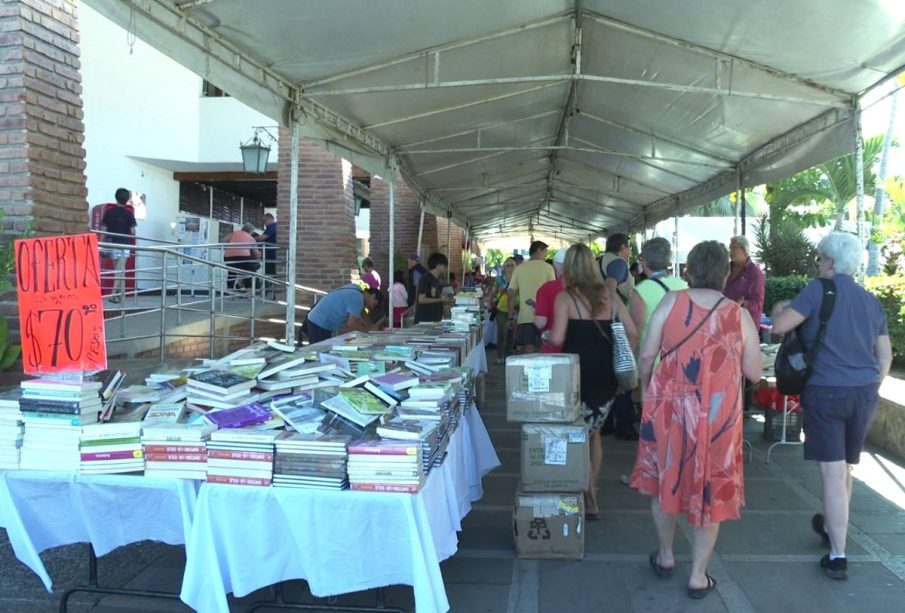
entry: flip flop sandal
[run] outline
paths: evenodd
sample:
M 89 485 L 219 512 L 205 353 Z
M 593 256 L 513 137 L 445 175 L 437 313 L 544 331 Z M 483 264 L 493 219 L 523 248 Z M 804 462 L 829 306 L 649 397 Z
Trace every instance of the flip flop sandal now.
M 687 594 L 689 598 L 700 600 L 709 595 L 717 586 L 717 581 L 708 574 L 705 574 L 708 582 L 708 586 L 704 588 L 695 588 L 687 587 Z
M 658 551 L 653 551 L 649 557 L 649 561 L 654 573 L 661 579 L 669 579 L 672 575 L 673 571 L 673 567 L 664 567 L 659 564 L 658 555 Z

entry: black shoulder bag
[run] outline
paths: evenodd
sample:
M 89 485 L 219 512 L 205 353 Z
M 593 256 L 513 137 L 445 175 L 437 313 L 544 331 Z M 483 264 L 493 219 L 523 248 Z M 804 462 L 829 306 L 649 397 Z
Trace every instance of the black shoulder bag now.
M 831 279 L 820 278 L 823 288 L 823 294 L 819 316 L 819 327 L 813 346 L 809 351 L 801 336 L 802 323 L 794 330 L 786 334 L 776 356 L 774 367 L 778 391 L 784 395 L 796 395 L 802 392 L 811 374 L 812 369 L 823 343 L 827 323 L 833 311 L 836 297 L 836 285 Z

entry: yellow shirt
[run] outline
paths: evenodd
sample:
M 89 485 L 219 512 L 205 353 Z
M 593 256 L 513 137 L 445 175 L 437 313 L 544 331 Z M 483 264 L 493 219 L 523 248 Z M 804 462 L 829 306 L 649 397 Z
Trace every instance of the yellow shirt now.
M 509 289 L 518 292 L 519 301 L 518 324 L 530 324 L 534 322 L 535 316 L 534 308 L 527 304 L 528 300 L 534 301 L 538 290 L 545 282 L 555 280 L 554 270 L 551 265 L 545 261 L 529 259 L 515 269 L 510 280 Z

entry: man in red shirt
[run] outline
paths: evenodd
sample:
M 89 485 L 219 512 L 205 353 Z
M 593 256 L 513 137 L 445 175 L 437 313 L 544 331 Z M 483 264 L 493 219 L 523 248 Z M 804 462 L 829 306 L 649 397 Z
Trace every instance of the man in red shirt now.
M 556 252 L 552 262 L 556 279 L 547 282 L 540 287 L 536 295 L 535 318 L 535 324 L 542 335 L 541 353 L 561 353 L 562 345 L 552 345 L 544 338 L 543 333 L 553 328 L 554 322 L 554 305 L 556 297 L 564 288 L 562 276 L 565 257 L 567 249 L 561 249 Z

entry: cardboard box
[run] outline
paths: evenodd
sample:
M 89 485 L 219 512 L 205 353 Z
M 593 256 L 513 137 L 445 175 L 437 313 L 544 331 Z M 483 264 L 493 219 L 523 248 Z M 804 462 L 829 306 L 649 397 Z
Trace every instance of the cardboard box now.
M 584 554 L 584 512 L 583 495 L 579 493 L 517 493 L 513 517 L 513 534 L 516 553 L 519 558 L 572 559 L 582 559 Z
M 533 354 L 510 356 L 506 360 L 507 416 L 508 421 L 523 422 L 572 423 L 580 416 L 580 381 L 579 358 L 573 354 Z
M 526 492 L 569 492 L 584 491 L 588 488 L 590 466 L 588 429 L 583 419 L 573 424 L 523 424 L 521 435 L 521 476 L 522 490 Z

